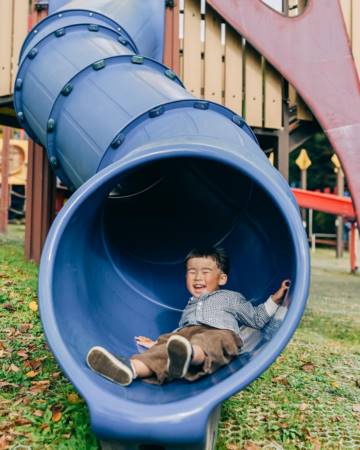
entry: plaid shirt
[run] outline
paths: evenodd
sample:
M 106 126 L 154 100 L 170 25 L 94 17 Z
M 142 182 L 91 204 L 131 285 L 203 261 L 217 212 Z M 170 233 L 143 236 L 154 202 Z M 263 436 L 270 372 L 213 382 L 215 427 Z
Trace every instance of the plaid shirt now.
M 245 325 L 257 329 L 262 329 L 265 325 L 275 313 L 278 307 L 269 296 L 266 302 L 257 306 L 253 306 L 251 302 L 246 300 L 240 293 L 228 290 L 218 290 L 213 292 L 202 295 L 199 298 L 191 297 L 183 312 L 178 326 L 182 328 L 187 326 L 204 324 L 215 328 L 233 330 L 237 335 L 240 332 L 239 327 Z

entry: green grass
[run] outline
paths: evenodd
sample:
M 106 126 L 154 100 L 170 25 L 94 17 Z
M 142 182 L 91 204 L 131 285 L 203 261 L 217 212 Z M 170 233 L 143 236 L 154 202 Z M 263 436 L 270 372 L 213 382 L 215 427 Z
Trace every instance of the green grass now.
M 348 274 L 348 259 L 336 260 L 332 251 L 320 250 L 313 256 L 312 284 L 309 305 L 301 324 L 290 344 L 274 364 L 258 380 L 223 404 L 217 450 L 296 449 L 360 449 L 360 414 L 356 405 L 360 405 L 360 315 L 359 300 L 360 276 Z M 10 237 L 0 239 L 0 449 L 11 448 L 16 444 L 28 445 L 31 449 L 98 450 L 98 443 L 89 426 L 89 417 L 86 405 L 78 396 L 72 386 L 63 376 L 45 342 L 36 306 L 37 265 L 23 261 L 22 227 L 10 228 Z

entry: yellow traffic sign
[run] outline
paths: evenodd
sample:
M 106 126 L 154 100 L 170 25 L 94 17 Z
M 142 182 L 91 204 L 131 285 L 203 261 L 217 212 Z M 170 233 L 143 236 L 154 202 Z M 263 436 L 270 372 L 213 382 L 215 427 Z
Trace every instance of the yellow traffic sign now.
M 305 149 L 302 149 L 298 157 L 295 162 L 300 169 L 301 170 L 306 170 L 310 167 L 312 162 L 311 161 Z
M 331 158 L 331 160 L 334 165 L 336 169 L 340 169 L 341 168 L 341 164 L 339 159 L 337 155 L 336 156 L 335 152 Z

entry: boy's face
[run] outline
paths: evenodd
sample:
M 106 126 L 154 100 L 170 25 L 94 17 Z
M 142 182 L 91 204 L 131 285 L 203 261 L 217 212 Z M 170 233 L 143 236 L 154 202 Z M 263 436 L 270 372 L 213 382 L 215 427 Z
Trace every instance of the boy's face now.
M 195 257 L 188 260 L 186 271 L 186 286 L 189 292 L 195 297 L 199 297 L 203 294 L 210 293 L 216 290 L 221 286 L 225 285 L 227 281 L 227 275 L 222 272 L 221 271 L 214 260 L 210 257 Z

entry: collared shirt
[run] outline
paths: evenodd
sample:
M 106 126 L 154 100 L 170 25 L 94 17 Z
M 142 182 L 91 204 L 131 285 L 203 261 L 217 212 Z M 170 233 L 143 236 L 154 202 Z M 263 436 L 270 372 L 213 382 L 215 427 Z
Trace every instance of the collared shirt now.
M 191 297 L 182 314 L 179 324 L 180 328 L 193 325 L 205 324 L 215 328 L 232 330 L 239 335 L 239 327 L 245 325 L 257 329 L 261 329 L 270 319 L 275 313 L 279 306 L 274 302 L 270 296 L 265 303 L 255 306 L 238 292 L 227 290 L 218 290 L 213 292 L 201 295 L 199 298 Z

